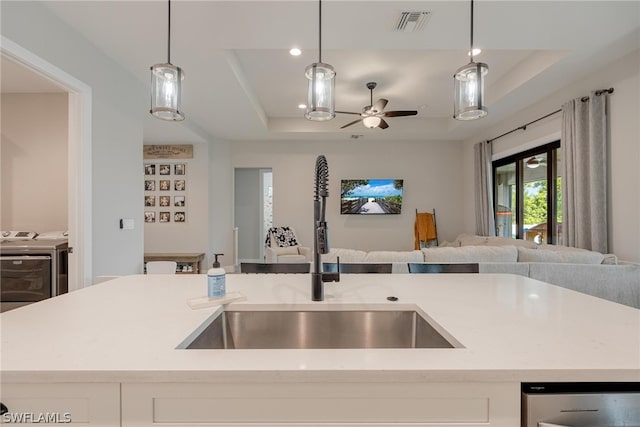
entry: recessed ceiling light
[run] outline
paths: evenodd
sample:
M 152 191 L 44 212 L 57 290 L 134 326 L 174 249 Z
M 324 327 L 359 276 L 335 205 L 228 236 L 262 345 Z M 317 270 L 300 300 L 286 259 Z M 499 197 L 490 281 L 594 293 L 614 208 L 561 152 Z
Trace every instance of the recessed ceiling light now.
M 288 52 L 293 56 L 297 56 L 301 55 L 301 50 L 298 48 L 293 48 Z
M 471 53 L 473 53 L 473 56 L 477 56 L 478 55 L 483 51 L 479 48 L 474 48 L 473 47 L 472 52 L 468 52 L 468 56 L 471 56 Z
M 306 104 L 298 104 L 298 108 L 301 109 L 306 109 L 307 105 L 306 107 Z

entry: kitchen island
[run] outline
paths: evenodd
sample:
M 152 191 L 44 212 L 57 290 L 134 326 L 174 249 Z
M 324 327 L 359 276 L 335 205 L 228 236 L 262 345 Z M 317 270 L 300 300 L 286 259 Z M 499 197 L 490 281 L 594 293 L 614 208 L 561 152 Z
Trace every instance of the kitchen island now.
M 492 274 L 390 275 L 380 274 L 342 275 L 341 282 L 325 284 L 325 302 L 311 302 L 311 276 L 302 274 L 261 275 L 227 274 L 227 292 L 242 292 L 248 300 L 227 305 L 235 309 L 298 310 L 417 310 L 435 327 L 454 342 L 456 348 L 199 350 L 177 348 L 187 337 L 225 308 L 221 306 L 192 310 L 186 301 L 206 294 L 206 275 L 123 277 L 2 314 L 1 378 L 3 402 L 11 412 L 32 411 L 68 412 L 77 425 L 176 426 L 191 422 L 200 425 L 297 425 L 307 422 L 313 425 L 393 425 L 401 422 L 416 425 L 470 425 L 519 426 L 521 382 L 640 381 L 640 310 L 624 306 L 520 276 Z

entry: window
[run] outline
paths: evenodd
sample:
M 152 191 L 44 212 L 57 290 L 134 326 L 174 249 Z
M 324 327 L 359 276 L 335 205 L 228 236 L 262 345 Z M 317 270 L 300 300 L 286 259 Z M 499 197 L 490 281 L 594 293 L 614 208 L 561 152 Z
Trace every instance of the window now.
M 523 152 L 493 162 L 493 172 L 496 231 L 498 236 L 531 240 L 540 243 L 562 244 L 562 202 L 560 168 L 560 140 L 545 145 Z

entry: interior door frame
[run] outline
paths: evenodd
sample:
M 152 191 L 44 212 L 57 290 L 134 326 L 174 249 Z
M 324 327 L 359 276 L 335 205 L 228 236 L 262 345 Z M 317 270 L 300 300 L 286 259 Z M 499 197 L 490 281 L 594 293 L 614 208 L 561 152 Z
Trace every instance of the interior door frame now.
M 69 246 L 73 251 L 69 258 L 69 291 L 77 290 L 92 284 L 92 218 L 91 195 L 92 182 L 91 153 L 92 90 L 90 86 L 2 35 L 0 49 L 3 55 L 41 75 L 68 92 L 68 210 Z

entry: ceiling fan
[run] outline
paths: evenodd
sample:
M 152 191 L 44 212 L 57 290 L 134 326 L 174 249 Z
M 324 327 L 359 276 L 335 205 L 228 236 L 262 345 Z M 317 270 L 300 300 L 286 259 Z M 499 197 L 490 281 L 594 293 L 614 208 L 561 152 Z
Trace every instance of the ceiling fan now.
M 540 158 L 536 156 L 534 156 L 530 158 L 525 162 L 527 168 L 531 168 L 534 169 L 540 167 L 538 166 L 542 166 L 546 167 L 547 166 L 546 162 L 546 158 Z
M 384 117 L 389 117 L 410 116 L 417 115 L 417 111 L 415 110 L 383 111 L 388 102 L 387 99 L 380 98 L 374 104 L 373 99 L 373 89 L 377 86 L 377 82 L 368 82 L 366 86 L 370 91 L 370 105 L 364 107 L 361 113 L 338 111 L 336 113 L 357 115 L 362 116 L 357 120 L 355 120 L 341 127 L 342 129 L 362 121 L 363 125 L 368 128 L 378 128 L 385 129 L 389 127 L 388 123 L 384 119 Z

